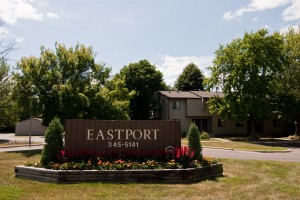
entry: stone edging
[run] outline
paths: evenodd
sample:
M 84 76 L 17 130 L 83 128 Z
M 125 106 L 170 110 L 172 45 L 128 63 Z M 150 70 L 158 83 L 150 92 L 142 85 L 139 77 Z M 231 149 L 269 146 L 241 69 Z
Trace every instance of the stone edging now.
M 45 182 L 58 183 L 68 183 L 89 182 L 87 181 L 96 182 L 104 182 L 127 183 L 188 183 L 197 182 L 201 180 L 210 178 L 214 178 L 222 176 L 223 170 L 223 165 L 220 163 L 209 166 L 205 166 L 200 168 L 178 169 L 145 170 L 102 170 L 104 171 L 96 170 L 56 170 L 40 168 L 30 167 L 25 166 L 21 165 L 15 167 L 15 177 Z

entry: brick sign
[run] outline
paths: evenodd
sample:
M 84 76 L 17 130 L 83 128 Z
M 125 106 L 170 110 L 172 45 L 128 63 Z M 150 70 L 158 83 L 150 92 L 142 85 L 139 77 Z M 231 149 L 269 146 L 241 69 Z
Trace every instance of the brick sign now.
M 83 150 L 101 152 L 119 152 L 136 150 L 137 151 L 158 151 L 167 149 L 173 147 L 173 148 L 180 147 L 181 143 L 180 132 L 180 122 L 175 120 L 171 121 L 157 120 L 132 120 L 134 121 L 119 120 L 115 121 L 111 120 L 92 120 L 70 119 L 65 121 L 65 150 L 69 152 L 74 152 Z

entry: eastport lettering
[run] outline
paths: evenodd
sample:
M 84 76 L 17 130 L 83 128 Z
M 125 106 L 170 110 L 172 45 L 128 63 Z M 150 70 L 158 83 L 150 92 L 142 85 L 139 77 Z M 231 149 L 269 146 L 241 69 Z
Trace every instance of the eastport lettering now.
M 158 135 L 159 129 L 137 129 L 131 130 L 133 129 L 109 129 L 105 131 L 101 130 L 102 129 L 97 130 L 93 129 L 86 129 L 87 139 L 86 138 L 87 141 L 100 140 L 104 141 L 106 140 L 110 141 L 115 140 L 123 140 L 127 141 L 142 140 L 156 140 L 158 139 Z

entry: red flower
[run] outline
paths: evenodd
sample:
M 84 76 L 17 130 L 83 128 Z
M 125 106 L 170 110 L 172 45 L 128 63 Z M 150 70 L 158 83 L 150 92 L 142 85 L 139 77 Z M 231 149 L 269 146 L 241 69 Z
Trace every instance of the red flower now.
M 181 146 L 180 148 L 176 148 L 175 153 L 176 151 L 176 155 L 175 155 L 177 159 L 182 157 L 183 156 L 188 156 L 189 158 L 193 158 L 194 156 L 194 151 L 189 149 L 188 146 Z
M 61 156 L 64 157 L 65 157 L 65 150 L 61 150 Z

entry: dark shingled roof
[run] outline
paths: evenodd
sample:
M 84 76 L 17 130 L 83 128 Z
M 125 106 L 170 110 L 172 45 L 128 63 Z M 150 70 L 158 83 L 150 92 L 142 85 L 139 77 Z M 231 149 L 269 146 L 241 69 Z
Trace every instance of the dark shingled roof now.
M 182 98 L 187 99 L 207 98 L 210 98 L 216 96 L 223 97 L 224 95 L 224 94 L 220 92 L 216 92 L 198 91 L 159 91 L 159 93 L 169 98 L 174 98 L 178 99 Z
M 189 91 L 192 93 L 198 95 L 196 96 L 200 96 L 204 98 L 209 98 L 217 96 L 222 97 L 224 97 L 224 94 L 220 92 L 215 92 L 199 91 Z

